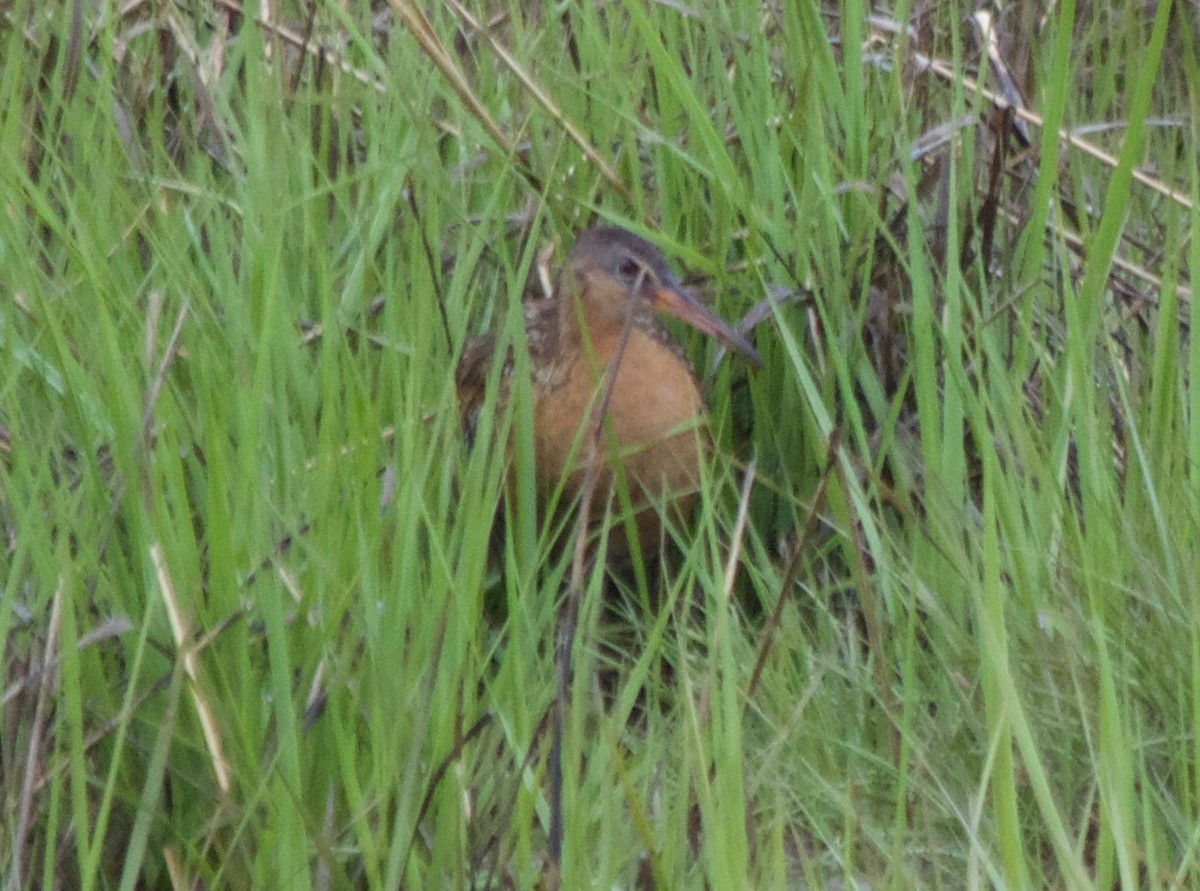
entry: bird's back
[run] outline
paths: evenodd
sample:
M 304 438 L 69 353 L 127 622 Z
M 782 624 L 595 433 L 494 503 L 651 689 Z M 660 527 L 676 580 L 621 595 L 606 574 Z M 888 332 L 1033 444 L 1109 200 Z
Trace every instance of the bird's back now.
M 487 380 L 493 363 L 498 340 L 496 331 L 492 330 L 467 341 L 463 348 L 456 370 L 455 382 L 459 405 L 460 422 L 468 443 L 473 442 L 479 414 L 485 402 Z M 523 302 L 522 306 L 528 351 L 536 380 L 537 369 L 549 364 L 557 344 L 557 302 L 552 300 L 540 299 Z M 506 397 L 513 366 L 512 350 L 510 346 L 506 353 L 501 371 L 501 383 L 500 404 Z

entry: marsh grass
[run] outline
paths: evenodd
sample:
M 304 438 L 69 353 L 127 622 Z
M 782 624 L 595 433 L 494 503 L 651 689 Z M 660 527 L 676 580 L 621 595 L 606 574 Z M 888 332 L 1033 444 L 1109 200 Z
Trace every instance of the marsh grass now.
M 862 4 L 489 3 L 473 11 L 487 40 L 451 6 L 288 5 L 256 20 L 233 3 L 55 7 L 19 0 L 0 9 L 0 452 L 3 864 L 12 887 L 535 887 L 556 873 L 563 887 L 1114 887 L 1200 887 L 1200 393 L 1200 347 L 1190 339 L 1191 271 L 1200 268 L 1196 9 L 1172 3 L 1015 5 L 995 22 L 1000 57 L 1024 91 L 1029 147 L 985 93 L 999 84 L 964 4 L 881 10 Z M 548 778 L 556 621 L 571 557 L 535 511 L 520 304 L 542 249 L 599 218 L 651 233 L 728 319 L 775 297 L 753 334 L 766 368 L 712 362 L 716 345 L 679 332 L 706 380 L 717 449 L 694 528 L 677 529 L 678 566 L 656 582 L 663 607 L 614 622 L 601 566 L 585 574 L 564 739 L 562 864 L 548 869 Z M 452 369 L 464 339 L 491 326 L 514 351 L 516 385 L 502 411 L 484 411 L 472 450 L 460 438 Z M 490 535 L 509 466 L 516 481 L 498 550 Z M 735 535 L 739 492 L 753 461 L 747 528 Z

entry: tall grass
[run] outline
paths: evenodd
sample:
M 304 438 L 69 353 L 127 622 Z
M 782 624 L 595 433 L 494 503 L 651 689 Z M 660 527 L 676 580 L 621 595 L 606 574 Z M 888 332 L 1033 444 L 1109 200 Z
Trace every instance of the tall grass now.
M 547 879 L 549 718 L 555 694 L 554 633 L 570 557 L 563 530 L 543 527 L 532 493 L 531 407 L 520 305 L 542 249 L 600 218 L 652 234 L 729 319 L 776 296 L 753 335 L 766 366 L 752 373 L 697 336 L 678 332 L 707 386 L 716 453 L 674 570 L 655 581 L 658 608 L 622 610 L 600 566 L 587 575 L 566 728 L 562 887 L 1092 886 L 1200 887 L 1200 588 L 1198 348 L 1189 332 L 1200 184 L 1195 9 L 1167 2 L 1019 7 L 996 19 L 998 44 L 1036 119 L 1027 149 L 982 90 L 996 86 L 963 4 L 881 11 L 866 4 L 490 4 L 474 9 L 487 40 L 450 7 L 431 4 L 424 51 L 398 17 L 362 3 L 276 8 L 267 22 L 223 5 L 46 8 L 19 0 L 0 13 L 0 515 L 0 639 L 4 639 L 3 864 L 12 886 L 535 887 Z M 464 339 L 491 326 L 514 351 L 513 398 L 489 404 L 470 450 L 461 438 L 452 369 Z M 747 527 L 735 535 L 739 489 L 753 465 Z M 323 63 L 294 49 L 289 34 L 327 49 Z

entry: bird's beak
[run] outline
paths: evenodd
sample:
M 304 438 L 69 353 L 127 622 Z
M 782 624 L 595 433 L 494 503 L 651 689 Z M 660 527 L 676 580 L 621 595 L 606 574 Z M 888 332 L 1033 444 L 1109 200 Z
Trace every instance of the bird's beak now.
M 761 357 L 752 345 L 729 324 L 709 310 L 676 282 L 669 281 L 650 289 L 650 300 L 655 310 L 675 316 L 700 331 L 741 354 L 756 368 L 762 368 Z

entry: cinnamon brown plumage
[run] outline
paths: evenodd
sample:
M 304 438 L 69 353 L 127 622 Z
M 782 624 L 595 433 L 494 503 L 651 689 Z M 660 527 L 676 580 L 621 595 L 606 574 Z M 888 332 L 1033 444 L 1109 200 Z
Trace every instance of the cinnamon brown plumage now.
M 760 357 L 745 339 L 683 290 L 657 249 L 646 240 L 615 226 L 585 230 L 578 238 L 559 277 L 554 298 L 525 304 L 524 316 L 532 375 L 536 477 L 543 494 L 564 483 L 568 503 L 574 500 L 582 483 L 587 432 L 609 363 L 613 361 L 627 316 L 633 314 L 629 336 L 615 377 L 597 457 L 597 496 L 593 501 L 593 519 L 604 511 L 616 464 L 622 469 L 631 502 L 637 511 L 638 536 L 645 547 L 658 537 L 662 524 L 651 504 L 668 499 L 681 514 L 691 508 L 699 482 L 701 461 L 706 460 L 711 444 L 704 422 L 705 407 L 695 373 L 683 353 L 655 319 L 655 312 L 669 313 L 730 346 L 758 366 Z M 494 332 L 467 343 L 457 368 L 456 383 L 464 429 L 471 435 L 484 401 L 486 381 L 496 347 Z M 504 380 L 512 371 L 509 358 Z

